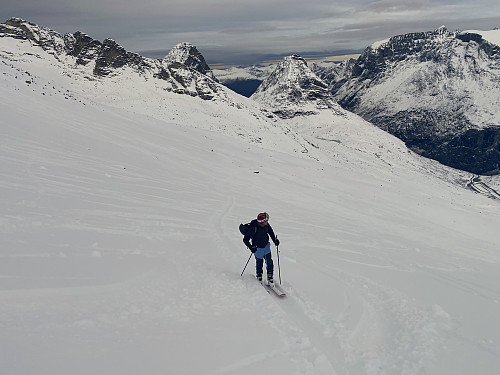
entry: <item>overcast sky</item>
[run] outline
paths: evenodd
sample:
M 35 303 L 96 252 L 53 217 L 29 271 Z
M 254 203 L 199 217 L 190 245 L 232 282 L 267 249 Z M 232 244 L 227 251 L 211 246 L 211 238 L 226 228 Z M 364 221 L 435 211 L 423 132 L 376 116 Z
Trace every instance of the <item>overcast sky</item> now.
M 297 53 L 304 54 L 314 52 L 326 54 L 361 50 L 375 42 L 396 35 L 412 32 L 435 30 L 443 24 L 451 31 L 475 29 L 489 30 L 500 26 L 500 0 L 434 0 L 308 0 L 98 0 L 0 0 L 0 23 L 12 17 L 18 17 L 62 33 L 84 32 L 101 41 L 107 38 L 112 38 L 129 51 L 168 50 L 179 42 L 190 42 L 197 46 L 209 63 L 230 63 L 251 64 L 269 56 Z

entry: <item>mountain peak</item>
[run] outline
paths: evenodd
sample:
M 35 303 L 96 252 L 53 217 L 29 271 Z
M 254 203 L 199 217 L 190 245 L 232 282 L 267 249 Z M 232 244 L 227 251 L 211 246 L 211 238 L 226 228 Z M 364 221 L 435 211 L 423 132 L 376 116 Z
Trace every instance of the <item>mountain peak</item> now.
M 326 84 L 311 71 L 306 62 L 301 56 L 296 54 L 290 56 L 284 57 L 271 74 L 262 83 L 251 98 L 266 105 L 270 106 L 277 115 L 284 118 L 294 117 L 298 115 L 304 115 L 317 114 L 319 109 L 340 109 L 340 108 L 329 92 Z
M 178 44 L 174 46 L 170 52 L 164 57 L 162 61 L 165 65 L 169 65 L 175 63 L 180 63 L 190 68 L 203 74 L 207 75 L 213 79 L 215 79 L 213 73 L 208 65 L 205 60 L 203 56 L 193 44 L 187 42 L 183 42 Z
M 448 32 L 448 30 L 446 26 L 444 25 L 441 26 L 435 31 L 439 34 L 444 34 Z

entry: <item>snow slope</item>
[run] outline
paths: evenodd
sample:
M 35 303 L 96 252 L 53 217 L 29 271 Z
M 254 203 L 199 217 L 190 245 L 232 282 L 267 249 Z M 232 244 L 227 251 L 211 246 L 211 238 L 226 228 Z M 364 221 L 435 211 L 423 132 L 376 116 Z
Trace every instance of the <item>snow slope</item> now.
M 344 161 L 315 148 L 318 160 L 295 150 L 301 137 L 277 124 L 248 120 L 249 133 L 262 135 L 262 143 L 238 134 L 237 113 L 247 119 L 246 111 L 164 91 L 165 108 L 152 110 L 160 91 L 139 84 L 137 77 L 119 81 L 122 93 L 99 81 L 71 81 L 72 70 L 62 77 L 40 50 L 39 55 L 2 56 L 0 67 L 0 229 L 0 373 L 5 374 L 341 374 L 496 374 L 500 360 L 500 284 L 498 227 L 500 223 L 498 202 L 473 193 L 454 182 L 461 174 L 402 151 L 388 150 L 382 159 L 362 148 L 362 132 L 343 143 L 331 142 Z M 290 296 L 283 300 L 272 298 L 253 278 L 253 259 L 243 277 L 239 276 L 249 254 L 236 227 L 265 209 L 271 214 L 271 223 L 280 239 L 281 276 Z M 378 134 L 364 143 L 376 142 Z

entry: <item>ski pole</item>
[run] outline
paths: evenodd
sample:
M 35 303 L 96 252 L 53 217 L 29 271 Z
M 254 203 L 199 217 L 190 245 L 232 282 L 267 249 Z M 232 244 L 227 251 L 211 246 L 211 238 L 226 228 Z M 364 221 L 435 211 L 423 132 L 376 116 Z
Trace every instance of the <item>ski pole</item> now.
M 277 259 L 278 263 L 279 277 L 280 285 L 282 284 L 281 277 L 280 267 L 279 254 L 279 247 L 277 244 Z
M 245 266 L 240 276 L 243 276 L 243 274 L 249 262 L 251 257 L 252 257 L 253 254 L 250 254 L 250 256 L 247 261 Z

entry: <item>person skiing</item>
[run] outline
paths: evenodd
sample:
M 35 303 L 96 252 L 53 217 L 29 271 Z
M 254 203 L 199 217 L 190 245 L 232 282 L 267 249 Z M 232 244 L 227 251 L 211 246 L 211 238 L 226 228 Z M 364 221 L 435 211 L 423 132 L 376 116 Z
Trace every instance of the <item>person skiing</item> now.
M 258 214 L 257 219 L 251 221 L 250 227 L 242 240 L 254 255 L 256 260 L 256 276 L 259 281 L 262 282 L 263 267 L 264 258 L 266 262 L 267 278 L 268 282 L 272 287 L 274 284 L 273 276 L 274 266 L 271 253 L 269 238 L 270 236 L 276 246 L 280 243 L 271 226 L 269 223 L 269 215 L 265 212 Z

